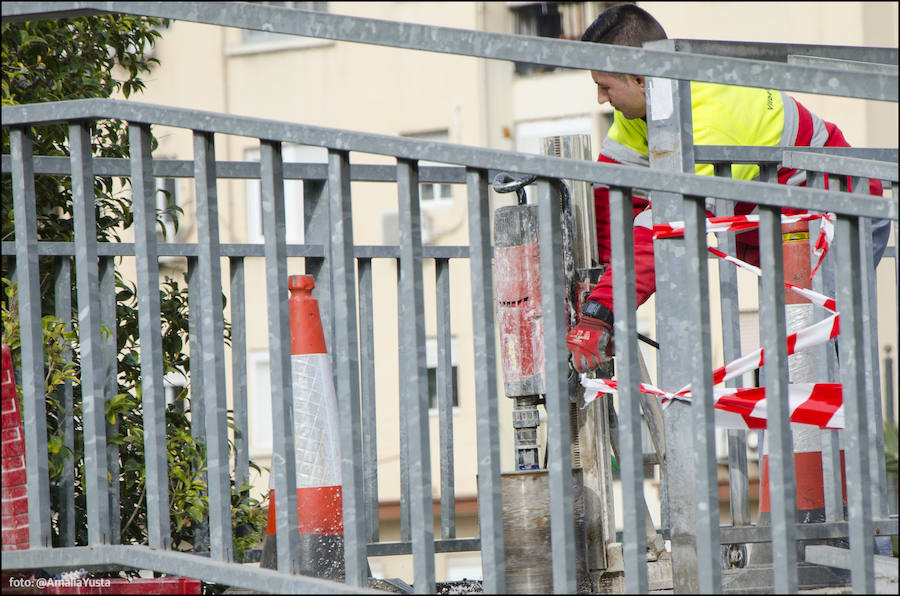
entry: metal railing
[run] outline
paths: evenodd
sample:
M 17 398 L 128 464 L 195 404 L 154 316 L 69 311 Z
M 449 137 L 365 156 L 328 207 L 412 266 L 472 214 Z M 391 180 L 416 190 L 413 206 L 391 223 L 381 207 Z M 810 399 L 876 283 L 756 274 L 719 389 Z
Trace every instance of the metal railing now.
M 693 405 L 676 403 L 667 410 L 666 426 L 678 425 L 697 442 L 685 451 L 677 438 L 667 445 L 669 519 L 676 589 L 722 590 L 719 544 L 772 540 L 776 591 L 797 591 L 797 574 L 791 563 L 797 539 L 850 535 L 854 592 L 872 592 L 872 534 L 898 532 L 866 487 L 877 485 L 877 443 L 867 381 L 878 360 L 860 356 L 872 345 L 862 323 L 875 317 L 856 284 L 840 285 L 837 303 L 842 316 L 840 371 L 847 419 L 849 521 L 795 526 L 791 468 L 772 469 L 773 527 L 752 527 L 744 513 L 720 529 L 714 440 L 704 207 L 706 198 L 759 205 L 762 270 L 760 316 L 770 402 L 778 402 L 768 419 L 774 459 L 791 460 L 780 258 L 780 208 L 789 207 L 837 214 L 835 264 L 843 274 L 861 278 L 867 266 L 859 249 L 867 218 L 898 220 L 896 149 L 824 151 L 824 155 L 781 155 L 782 149 L 695 147 L 682 135 L 687 79 L 892 101 L 897 99 L 896 70 L 865 71 L 680 53 L 678 49 L 612 47 L 392 22 L 237 3 L 5 3 L 4 18 L 31 19 L 111 11 L 438 52 L 652 76 L 660 92 L 674 107 L 666 118 L 649 119 L 652 168 L 642 169 L 112 100 L 82 100 L 4 108 L 3 126 L 11 130 L 11 155 L 3 157 L 3 172 L 13 175 L 16 241 L 3 244 L 3 255 L 14 255 L 19 287 L 31 550 L 4 554 L 3 568 L 128 565 L 259 589 L 356 592 L 367 583 L 367 555 L 412 553 L 416 592 L 435 591 L 434 552 L 481 550 L 485 592 L 505 590 L 488 182 L 495 170 L 537 175 L 543 296 L 543 315 L 547 361 L 546 371 L 554 592 L 575 592 L 573 516 L 564 315 L 558 192 L 551 179 L 579 180 L 610 186 L 618 370 L 622 435 L 640 436 L 637 351 L 630 188 L 649 189 L 659 221 L 685 220 L 685 237 L 657 243 L 657 334 L 661 344 L 659 386 L 672 388 L 693 383 Z M 301 256 L 313 275 L 334 366 L 341 430 L 346 586 L 296 575 L 296 513 L 286 261 Z M 243 302 L 245 259 L 265 258 L 273 423 L 278 572 L 233 565 L 224 380 L 223 315 L 212 299 L 224 282 L 219 258 L 228 257 L 234 326 L 253 324 Z M 450 259 L 469 259 L 478 446 L 479 537 L 455 538 L 451 481 L 442 468 L 441 539 L 434 538 L 428 412 L 421 398 L 425 381 L 422 262 L 436 259 L 440 369 L 446 375 Z M 210 558 L 170 552 L 161 358 L 157 285 L 160 255 L 188 258 L 192 297 L 198 305 L 191 348 L 202 354 L 202 384 L 196 397 L 204 411 L 201 432 L 208 444 Z M 37 256 L 73 259 L 77 274 L 86 450 L 88 545 L 50 549 L 50 507 L 44 415 Z M 107 449 L 103 411 L 106 389 L 98 374 L 114 355 L 99 331 L 114 299 L 104 283 L 113 256 L 135 257 L 139 292 L 145 434 L 147 475 L 149 547 L 111 545 Z M 395 259 L 398 270 L 401 434 L 406 434 L 404 529 L 401 543 L 377 542 L 377 472 L 374 467 L 374 407 L 371 261 Z M 888 180 L 894 194 L 888 199 L 847 192 L 693 175 L 693 162 L 776 163 L 799 159 L 810 170 Z M 467 185 L 469 246 L 423 247 L 417 183 L 429 180 Z M 350 181 L 373 180 L 397 184 L 400 238 L 397 246 L 354 246 Z M 264 245 L 220 243 L 218 236 L 216 180 L 231 177 L 261 179 Z M 194 177 L 197 196 L 198 242 L 160 245 L 156 237 L 154 176 Z M 96 242 L 91 180 L 103 172 L 131 176 L 135 222 L 134 243 Z M 53 172 L 73 176 L 74 243 L 41 243 L 35 234 L 34 175 Z M 89 121 L 116 118 L 129 123 L 131 150 L 128 162 L 90 158 Z M 648 591 L 643 512 L 625 508 L 625 577 L 630 591 Z M 193 131 L 194 162 L 155 160 L 150 155 L 150 127 L 159 125 Z M 28 127 L 54 122 L 69 123 L 70 159 L 32 156 Z M 304 244 L 286 242 L 283 180 L 304 179 Z M 214 161 L 214 133 L 259 139 L 260 164 Z M 621 460 L 624 502 L 642 500 L 640 441 L 624 447 Z M 283 142 L 326 147 L 328 165 L 283 164 L 280 147 Z M 441 462 L 452 463 L 447 391 L 440 392 Z M 349 151 L 394 156 L 397 166 L 350 166 Z M 678 346 L 686 332 L 700 340 L 688 367 Z M 235 423 L 246 425 L 246 393 L 234 391 Z M 869 49 L 865 61 L 896 61 L 896 50 Z M 246 389 L 246 362 L 235 359 L 233 387 Z M 246 477 L 246 446 L 239 445 L 235 477 Z M 421 159 L 458 167 L 419 168 Z M 242 354 L 240 334 L 232 337 L 234 353 Z M 693 554 L 683 548 L 686 538 L 697 542 Z M 830 154 L 864 157 L 858 164 Z M 673 486 L 672 477 L 697 485 Z

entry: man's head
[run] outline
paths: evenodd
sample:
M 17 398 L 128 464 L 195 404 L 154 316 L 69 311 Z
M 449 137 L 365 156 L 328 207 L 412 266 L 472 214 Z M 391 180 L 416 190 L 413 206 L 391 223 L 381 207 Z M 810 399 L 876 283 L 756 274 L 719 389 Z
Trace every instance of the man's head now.
M 597 18 L 585 31 L 581 41 L 636 47 L 641 47 L 644 42 L 666 39 L 667 35 L 662 27 L 651 14 L 632 4 L 619 4 L 611 7 L 600 14 Z M 645 83 L 645 76 L 595 71 L 591 71 L 591 76 L 597 87 L 597 100 L 601 105 L 608 102 L 628 119 L 640 118 L 646 116 Z

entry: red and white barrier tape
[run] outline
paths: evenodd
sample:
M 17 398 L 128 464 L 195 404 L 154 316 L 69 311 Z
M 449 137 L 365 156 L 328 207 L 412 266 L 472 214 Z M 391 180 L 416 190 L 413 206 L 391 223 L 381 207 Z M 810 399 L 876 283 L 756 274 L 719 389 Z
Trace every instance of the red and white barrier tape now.
M 807 213 L 780 216 L 782 224 L 786 224 L 821 219 L 819 234 L 816 240 L 813 253 L 819 256 L 817 263 L 811 272 L 810 278 L 814 276 L 826 254 L 833 239 L 834 231 L 834 214 L 830 213 L 818 214 L 813 214 Z M 754 214 L 739 216 L 713 217 L 707 219 L 706 233 L 714 232 L 743 231 L 756 228 L 759 224 L 759 214 Z M 684 221 L 677 221 L 669 223 L 653 225 L 653 239 L 683 236 L 684 231 Z
M 792 384 L 788 386 L 791 422 L 815 425 L 824 428 L 843 428 L 843 415 L 841 385 L 832 383 L 815 384 Z M 765 388 L 715 388 L 716 426 L 727 428 L 760 429 L 766 426 Z M 813 303 L 835 313 L 830 317 L 786 337 L 788 355 L 836 337 L 839 333 L 839 317 L 834 300 L 816 292 L 785 282 L 786 287 Z M 760 348 L 727 364 L 713 372 L 713 384 L 718 384 L 758 368 L 764 364 L 764 350 Z M 833 214 L 799 214 L 790 216 L 782 216 L 782 223 L 816 219 L 822 219 L 815 252 L 820 258 L 811 275 L 815 274 L 833 238 Z M 748 230 L 758 225 L 758 215 L 707 219 L 707 232 Z M 618 387 L 616 380 L 592 379 L 582 375 L 581 382 L 585 389 L 585 404 L 605 393 L 617 393 Z M 673 400 L 691 401 L 690 384 L 675 393 L 662 390 L 650 384 L 640 383 L 640 392 L 658 395 L 664 405 Z M 684 233 L 683 221 L 654 226 L 654 238 L 674 237 Z M 759 276 L 761 269 L 709 246 L 711 253 Z
M 840 429 L 844 427 L 841 385 L 836 383 L 806 384 L 788 385 L 788 394 L 791 422 L 808 424 L 830 429 Z M 745 429 L 766 429 L 767 403 L 764 388 L 714 388 L 714 402 L 716 426 L 724 428 Z M 585 403 L 589 402 L 604 394 L 613 394 L 619 390 L 615 380 L 589 378 L 582 376 L 582 384 L 585 388 Z M 641 392 L 660 396 L 664 403 L 672 399 L 690 401 L 692 396 L 689 392 L 682 394 L 667 393 L 649 384 L 641 383 L 639 387 Z

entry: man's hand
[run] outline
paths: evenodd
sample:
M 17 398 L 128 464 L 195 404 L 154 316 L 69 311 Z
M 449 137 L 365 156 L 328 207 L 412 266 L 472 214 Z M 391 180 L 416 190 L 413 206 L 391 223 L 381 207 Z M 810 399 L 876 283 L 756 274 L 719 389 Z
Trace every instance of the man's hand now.
M 574 367 L 580 373 L 607 367 L 613 355 L 612 327 L 606 320 L 585 314 L 590 309 L 586 307 L 578 320 L 576 326 L 571 329 L 567 335 L 566 340 L 568 350 L 572 353 Z M 603 312 L 608 313 L 608 309 L 602 307 Z

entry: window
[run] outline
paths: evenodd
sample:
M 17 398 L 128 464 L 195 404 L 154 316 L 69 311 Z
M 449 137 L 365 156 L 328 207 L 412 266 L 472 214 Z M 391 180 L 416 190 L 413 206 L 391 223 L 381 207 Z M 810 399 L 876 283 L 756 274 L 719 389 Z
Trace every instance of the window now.
M 419 183 L 419 202 L 421 209 L 421 232 L 423 245 L 428 245 L 436 242 L 444 231 L 435 229 L 435 222 L 439 220 L 443 213 L 435 213 L 435 211 L 444 211 L 453 206 L 453 192 L 452 185 L 447 183 Z M 399 215 L 397 211 L 386 211 L 381 213 L 382 242 L 386 245 L 393 245 L 399 243 Z M 449 142 L 449 132 L 444 130 L 407 134 L 402 136 L 419 140 L 445 142 Z M 417 165 L 426 167 L 433 166 L 449 166 L 453 164 L 420 160 Z
M 424 209 L 441 204 L 448 205 L 452 200 L 452 188 L 451 184 L 441 183 L 420 183 L 420 203 Z M 431 132 L 410 134 L 404 136 L 418 140 L 445 142 L 449 142 L 449 132 L 445 130 Z M 418 162 L 419 166 L 450 166 L 451 164 L 422 160 Z
M 242 42 L 247 43 L 290 41 L 299 39 L 296 35 L 274 33 L 263 31 L 245 29 L 242 32 Z M 302 2 L 286 1 L 282 2 L 272 1 L 263 1 L 258 3 L 277 7 L 288 8 L 311 11 L 324 12 L 328 12 L 328 2 Z
M 426 338 L 426 359 L 428 386 L 429 406 L 431 413 L 437 414 L 437 368 L 438 364 L 437 359 L 437 340 L 433 338 Z M 456 339 L 451 337 L 451 358 L 452 402 L 453 407 L 458 407 L 458 378 L 456 350 Z
M 516 34 L 579 41 L 586 28 L 608 7 L 622 2 L 507 2 L 514 14 L 515 20 Z M 557 67 L 528 63 L 516 63 L 515 70 L 516 74 L 525 74 L 552 71 Z
M 303 180 L 286 180 L 284 180 L 284 187 L 286 239 L 287 243 L 303 243 Z M 247 243 L 260 243 L 264 242 L 261 202 L 261 185 L 259 179 L 246 180 L 247 232 Z M 282 159 L 284 163 L 327 163 L 327 151 L 324 147 L 282 144 Z M 259 161 L 260 153 L 258 148 L 245 150 L 245 161 Z

